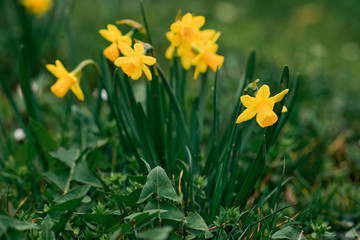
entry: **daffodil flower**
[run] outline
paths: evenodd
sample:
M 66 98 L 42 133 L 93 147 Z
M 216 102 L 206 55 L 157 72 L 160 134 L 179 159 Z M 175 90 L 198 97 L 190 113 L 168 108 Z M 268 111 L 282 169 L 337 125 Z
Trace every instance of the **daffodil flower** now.
M 51 86 L 51 90 L 57 97 L 61 98 L 71 89 L 78 99 L 82 101 L 84 100 L 84 95 L 80 87 L 81 71 L 81 69 L 77 68 L 73 71 L 69 73 L 64 67 L 62 63 L 58 60 L 56 60 L 55 65 L 49 64 L 46 65 L 46 67 L 54 76 L 58 78 L 55 84 Z
M 165 56 L 166 58 L 170 59 L 174 56 L 180 56 L 182 65 L 187 71 L 193 65 L 195 66 L 194 79 L 198 78 L 199 73 L 205 73 L 209 66 L 214 72 L 223 65 L 224 57 L 217 54 L 218 46 L 215 42 L 216 42 L 220 35 L 221 34 L 212 29 L 201 30 L 199 29 L 205 24 L 205 18 L 202 16 L 197 16 L 193 17 L 190 13 L 186 13 L 182 18 L 171 25 L 171 31 L 166 33 L 167 38 L 171 44 L 166 51 Z
M 99 30 L 99 33 L 106 39 L 111 42 L 112 42 L 111 45 L 106 48 L 105 49 L 103 53 L 110 61 L 114 62 L 120 55 L 118 45 L 118 43 L 123 43 L 129 46 L 131 46 L 132 42 L 131 38 L 129 36 L 123 35 L 122 34 L 120 30 L 114 25 L 110 24 L 108 24 L 106 29 Z
M 197 79 L 200 72 L 205 73 L 208 67 L 209 66 L 214 72 L 219 68 L 221 67 L 224 61 L 224 57 L 217 54 L 215 53 L 218 49 L 218 45 L 214 42 L 219 38 L 220 34 L 218 31 L 212 39 L 204 43 L 204 46 L 198 50 L 199 54 L 195 57 L 192 60 L 192 64 L 195 65 L 194 79 Z
M 256 120 L 259 125 L 264 128 L 273 125 L 278 119 L 278 117 L 273 110 L 275 103 L 281 101 L 287 93 L 289 89 L 286 89 L 281 92 L 273 97 L 269 97 L 270 95 L 270 91 L 269 86 L 263 85 L 258 91 L 256 97 L 252 97 L 248 95 L 241 96 L 241 102 L 247 109 L 242 112 L 237 119 L 236 123 L 240 123 L 252 119 L 256 114 Z M 286 112 L 287 108 L 284 106 L 281 112 Z
M 153 57 L 144 55 L 144 46 L 140 43 L 135 43 L 133 49 L 127 45 L 122 43 L 118 44 L 120 50 L 124 55 L 123 57 L 119 57 L 115 60 L 114 64 L 122 69 L 124 73 L 131 77 L 134 81 L 140 78 L 143 72 L 149 80 L 152 80 L 152 76 L 150 70 L 146 65 L 153 65 L 156 63 L 156 59 Z
M 190 49 L 191 52 L 192 43 L 200 39 L 201 37 L 200 30 L 199 30 L 201 26 L 203 26 L 205 22 L 205 18 L 202 16 L 197 16 L 193 17 L 189 12 L 182 17 L 181 21 L 177 21 L 171 25 L 170 29 L 171 31 L 166 33 L 167 38 L 171 43 L 165 54 L 166 58 L 171 59 L 173 56 L 176 47 L 183 50 L 178 51 L 178 55 L 182 57 L 183 53 L 187 54 Z
M 51 1 L 53 0 L 21 0 L 21 3 L 25 8 L 28 13 L 35 15 L 40 15 L 46 13 L 51 7 L 53 2 Z

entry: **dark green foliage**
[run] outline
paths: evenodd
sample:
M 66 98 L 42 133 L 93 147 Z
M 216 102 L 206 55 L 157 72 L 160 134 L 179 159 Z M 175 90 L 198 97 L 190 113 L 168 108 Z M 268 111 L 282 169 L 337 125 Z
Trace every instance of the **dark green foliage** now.
M 225 53 L 225 65 L 214 73 L 210 70 L 200 76 L 196 82 L 191 79 L 192 72 L 182 68 L 180 57 L 171 58 L 169 71 L 163 58 L 165 33 L 169 28 L 176 11 L 165 10 L 173 17 L 161 21 L 167 24 L 153 24 L 166 13 L 152 7 L 169 3 L 141 1 L 139 12 L 147 33 L 143 35 L 133 29 L 136 39 L 152 45 L 146 47 L 147 54 L 155 56 L 158 62 L 151 69 L 153 80 L 142 79 L 134 81 L 103 56 L 102 49 L 106 46 L 97 42 L 97 29 L 104 28 L 109 22 L 95 10 L 115 9 L 116 15 L 107 15 L 108 19 L 133 14 L 128 1 L 101 1 L 101 7 L 95 9 L 100 2 L 81 7 L 80 16 L 77 1 L 56 1 L 52 10 L 44 16 L 37 18 L 28 15 L 18 1 L 0 0 L 1 29 L 0 46 L 1 63 L 0 128 L 0 239 L 146 239 L 150 240 L 181 239 L 356 239 L 360 236 L 359 215 L 359 163 L 358 128 L 357 81 L 352 81 L 358 70 L 356 63 L 339 64 L 340 58 L 357 59 L 359 52 L 356 42 L 357 34 L 352 25 L 329 21 L 319 32 L 326 32 L 328 27 L 352 33 L 352 39 L 343 39 L 340 33 L 336 35 L 344 44 L 336 54 L 336 62 L 330 65 L 325 47 L 311 39 L 299 43 L 295 48 L 289 44 L 306 32 L 324 23 L 317 22 L 302 26 L 312 16 L 328 18 L 335 15 L 334 9 L 346 12 L 346 16 L 356 12 L 357 3 L 290 2 L 282 0 L 277 3 L 208 1 L 204 6 L 213 6 L 214 10 L 203 8 L 197 14 L 206 16 L 206 26 L 222 31 L 219 51 Z M 78 102 L 69 92 L 64 99 L 57 100 L 49 91 L 49 86 L 56 80 L 46 72 L 44 65 L 58 58 L 75 66 L 82 57 L 99 59 L 99 66 L 89 71 L 84 68 L 81 86 L 85 95 L 85 103 Z M 289 87 L 289 92 L 283 100 L 275 104 L 274 111 L 280 120 L 266 129 L 260 128 L 254 120 L 239 124 L 234 123 L 244 108 L 239 98 L 246 93 L 253 97 L 261 84 L 270 84 L 272 96 Z M 262 35 L 255 38 L 267 40 L 266 46 L 273 44 L 280 56 L 274 64 L 273 53 L 267 52 L 259 45 L 257 55 L 253 50 L 245 60 L 243 52 L 248 51 L 246 38 L 238 35 L 251 31 Z M 238 7 L 243 3 L 238 13 L 239 18 L 253 19 L 252 25 L 243 20 L 214 27 L 220 11 L 232 12 L 226 6 Z M 19 127 L 23 129 L 26 138 L 17 139 L 12 132 Z M 189 12 L 196 12 L 192 1 L 184 0 L 176 4 L 187 4 Z M 279 32 L 277 26 L 285 22 L 289 24 L 289 30 Z M 278 65 L 289 61 L 290 70 L 286 65 L 282 71 Z M 341 84 L 327 82 L 332 78 L 341 79 Z M 271 14 L 277 15 L 272 22 L 266 18 Z M 283 105 L 289 109 L 288 113 L 281 113 Z M 96 24 L 84 24 L 84 19 L 91 22 L 96 20 Z M 299 68 L 305 75 L 294 75 Z M 128 26 L 118 26 L 125 33 Z M 242 49 L 234 53 L 233 46 Z M 19 95 L 16 85 L 22 90 Z M 236 26 L 245 27 L 241 31 Z

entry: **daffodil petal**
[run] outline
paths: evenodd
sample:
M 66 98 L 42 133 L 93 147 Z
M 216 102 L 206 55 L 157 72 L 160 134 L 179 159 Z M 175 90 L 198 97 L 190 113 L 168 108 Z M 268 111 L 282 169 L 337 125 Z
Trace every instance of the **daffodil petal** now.
M 181 62 L 185 70 L 186 68 L 186 70 L 190 69 L 192 62 L 192 58 L 188 57 L 184 55 L 182 55 L 181 58 Z
M 274 103 L 281 101 L 287 93 L 288 93 L 289 89 L 286 89 L 284 90 L 278 94 L 268 99 L 270 100 L 267 101 L 271 102 L 275 102 Z
M 268 85 L 263 85 L 258 91 L 256 96 L 256 100 L 257 98 L 258 102 L 260 102 L 268 100 L 268 99 L 270 95 L 270 90 Z
M 128 56 L 133 56 L 134 54 L 134 50 L 132 48 L 125 44 L 121 42 L 119 42 L 118 45 L 118 47 L 123 55 Z
M 59 78 L 63 77 L 62 76 L 61 70 L 60 72 L 57 67 L 55 65 L 51 64 L 47 64 L 46 67 L 55 77 Z
M 57 69 L 58 72 L 60 77 L 63 78 L 67 77 L 69 74 L 69 73 L 65 68 L 61 62 L 60 60 L 56 60 L 55 62 Z
M 238 117 L 236 121 L 236 123 L 241 123 L 245 121 L 249 120 L 255 116 L 257 112 L 256 113 L 256 109 L 255 107 L 252 107 L 248 108 L 241 113 Z
M 142 73 L 142 68 L 140 67 L 138 67 L 131 76 L 132 79 L 135 80 L 139 79 L 141 77 Z
M 192 18 L 192 14 L 188 13 L 186 13 L 182 18 L 182 22 L 185 26 L 185 24 L 190 24 L 193 17 Z
M 257 103 L 255 98 L 248 95 L 242 95 L 244 96 L 240 96 L 242 97 L 240 98 L 243 105 L 247 108 L 249 108 L 255 106 L 256 104 Z
M 131 46 L 132 42 L 131 38 L 128 36 L 122 36 L 116 41 L 121 42 L 128 45 L 129 46 Z
M 172 24 L 171 24 L 170 28 L 172 33 L 173 32 L 179 32 L 181 29 L 181 23 L 182 22 L 178 21 Z
M 170 45 L 167 49 L 165 53 L 165 57 L 168 59 L 171 59 L 173 56 L 175 48 L 173 45 Z
M 152 76 L 151 72 L 147 66 L 146 65 L 142 65 L 142 69 L 145 75 L 148 79 L 148 80 L 152 80 Z
M 205 17 L 203 16 L 196 16 L 192 18 L 192 26 L 195 28 L 199 28 L 205 24 Z
M 203 30 L 199 32 L 198 37 L 199 39 L 204 40 L 208 40 L 210 39 L 215 35 L 216 31 L 212 29 L 205 29 L 207 30 Z
M 123 62 L 127 60 L 127 57 L 118 57 L 114 62 L 114 64 L 118 67 L 120 67 L 121 66 Z
M 134 49 L 135 55 L 139 56 L 143 55 L 144 51 L 144 48 L 142 44 L 140 43 L 135 43 L 134 45 Z
M 84 99 L 84 95 L 82 89 L 81 89 L 79 84 L 73 84 L 72 86 L 71 84 L 71 89 L 72 91 L 80 101 L 83 101 Z
M 69 90 L 71 86 L 74 82 L 72 78 L 68 78 L 68 77 L 66 78 L 61 78 L 57 80 L 55 84 L 51 86 L 51 90 L 56 96 L 60 98 L 64 97 L 64 96 Z
M 195 67 L 194 76 L 193 78 L 195 79 L 193 80 L 197 80 L 198 76 L 200 72 L 199 68 L 197 67 Z
M 155 64 L 156 63 L 156 59 L 154 57 L 148 56 L 142 56 L 141 59 L 142 57 L 142 62 L 148 65 L 150 65 L 150 66 Z
M 287 112 L 288 111 L 286 106 L 283 106 L 282 111 L 283 112 Z
M 114 62 L 119 56 L 119 50 L 116 43 L 115 42 L 111 44 L 111 45 L 104 49 L 103 54 L 104 52 L 105 57 L 109 59 L 110 61 Z
M 113 42 L 114 39 L 110 36 L 112 35 L 108 33 L 110 32 L 106 29 L 102 29 L 100 30 L 99 31 L 100 35 L 106 39 L 107 40 L 111 42 Z

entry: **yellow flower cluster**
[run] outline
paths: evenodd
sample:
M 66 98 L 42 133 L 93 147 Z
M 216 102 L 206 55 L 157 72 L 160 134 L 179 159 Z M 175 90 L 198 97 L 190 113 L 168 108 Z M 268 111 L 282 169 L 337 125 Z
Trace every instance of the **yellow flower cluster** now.
M 132 41 L 130 37 L 125 35 L 126 36 L 122 35 L 121 31 L 114 25 L 110 24 L 108 24 L 107 29 L 105 29 L 99 30 L 99 33 L 107 40 L 111 42 L 111 45 L 106 48 L 105 49 L 103 53 L 110 61 L 114 62 L 120 55 L 118 44 L 121 43 L 128 45 L 126 46 L 130 46 L 132 45 Z
M 182 18 L 171 25 L 171 31 L 166 34 L 167 39 L 169 40 L 171 44 L 167 50 L 165 56 L 169 59 L 175 56 L 180 56 L 183 67 L 188 70 L 192 65 L 195 66 L 194 79 L 198 78 L 199 73 L 205 73 L 209 66 L 214 72 L 221 67 L 224 61 L 224 57 L 217 54 L 218 46 L 216 42 L 220 35 L 220 33 L 212 29 L 204 30 L 199 29 L 205 24 L 205 18 L 202 16 L 197 16 L 193 17 L 191 13 L 186 13 Z
M 117 27 L 113 25 L 109 24 L 107 29 L 103 29 L 98 32 L 106 39 L 111 42 L 111 45 L 104 50 L 104 55 L 117 66 L 122 68 L 123 72 L 129 76 L 134 80 L 139 79 L 142 75 L 143 71 L 147 79 L 152 80 L 152 76 L 150 70 L 146 65 L 153 65 L 156 63 L 156 59 L 153 57 L 145 55 L 144 46 L 140 43 L 135 43 L 133 48 L 131 48 L 132 42 L 131 38 L 126 35 L 122 35 L 121 31 Z M 124 55 L 120 57 L 120 53 Z
M 35 15 L 39 15 L 43 14 L 48 11 L 51 7 L 53 2 L 51 1 L 53 0 L 21 0 L 21 3 L 25 8 L 28 13 Z

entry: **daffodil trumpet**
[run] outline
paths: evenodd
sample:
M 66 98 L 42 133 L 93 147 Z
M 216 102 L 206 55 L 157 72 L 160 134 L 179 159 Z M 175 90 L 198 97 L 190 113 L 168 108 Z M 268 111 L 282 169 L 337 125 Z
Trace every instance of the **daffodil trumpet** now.
M 246 95 L 241 96 L 241 102 L 247 109 L 242 112 L 237 118 L 236 123 L 241 123 L 250 119 L 256 116 L 256 120 L 260 127 L 264 128 L 273 125 L 278 119 L 278 117 L 273 110 L 274 106 L 276 102 L 280 102 L 290 90 L 286 89 L 278 94 L 270 98 L 270 91 L 269 86 L 263 85 L 258 91 L 255 97 L 253 97 Z M 286 112 L 287 108 L 284 106 L 281 112 Z

